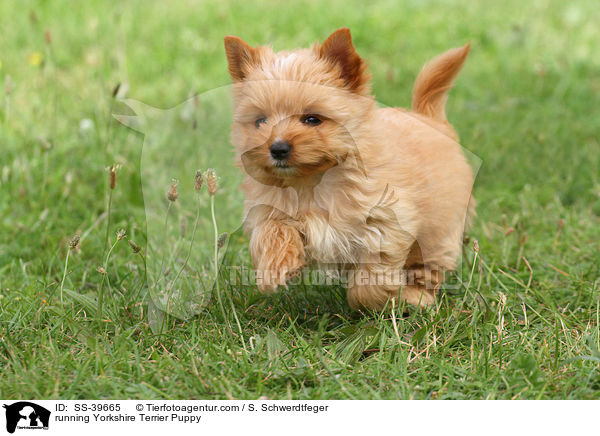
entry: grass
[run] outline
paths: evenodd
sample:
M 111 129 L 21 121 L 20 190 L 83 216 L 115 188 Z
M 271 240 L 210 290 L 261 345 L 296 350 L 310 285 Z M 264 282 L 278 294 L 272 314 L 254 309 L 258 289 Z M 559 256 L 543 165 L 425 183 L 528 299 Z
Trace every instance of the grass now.
M 548 0 L 525 3 L 510 0 L 503 3 L 382 1 L 368 7 L 362 2 L 296 2 L 282 7 L 270 2 L 169 3 L 132 1 L 111 6 L 104 2 L 0 2 L 0 76 L 11 87 L 0 98 L 0 398 L 183 398 L 442 399 L 598 399 L 600 390 L 600 128 L 597 104 L 600 98 L 599 19 L 594 1 L 563 2 Z M 298 287 L 271 297 L 261 296 L 253 286 L 233 286 L 222 276 L 225 317 L 213 297 L 196 316 L 183 321 L 156 310 L 150 302 L 144 258 L 116 235 L 120 228 L 146 252 L 154 234 L 152 212 L 163 218 L 170 178 L 178 176 L 180 192 L 166 239 L 190 241 L 198 201 L 192 190 L 195 169 L 215 167 L 221 179 L 214 207 L 220 231 L 232 231 L 239 219 L 242 199 L 227 137 L 229 102 L 216 92 L 213 118 L 205 114 L 194 121 L 166 117 L 166 131 L 152 131 L 170 147 L 158 165 L 143 154 L 152 138 L 120 125 L 110 114 L 133 114 L 111 91 L 120 82 L 120 92 L 154 107 L 178 109 L 166 112 L 179 116 L 183 101 L 229 83 L 222 43 L 224 34 L 238 34 L 251 43 L 269 42 L 280 49 L 311 44 L 341 26 L 351 27 L 358 51 L 370 61 L 377 100 L 388 105 L 408 105 L 413 80 L 422 64 L 437 53 L 470 40 L 473 50 L 448 103 L 448 115 L 461 135 L 461 143 L 483 161 L 475 186 L 479 214 L 468 236 L 459 287 L 445 291 L 434 309 L 361 314 L 349 310 L 342 288 Z M 199 197 L 198 251 L 214 254 L 208 196 L 205 191 Z M 247 262 L 246 240 L 230 235 L 235 258 Z M 169 175 L 169 158 L 180 161 L 190 155 L 183 174 Z M 119 164 L 116 188 L 111 192 L 107 166 Z M 181 220 L 187 220 L 186 236 L 177 236 Z M 68 244 L 76 233 L 82 239 L 74 250 Z M 112 209 L 107 233 L 109 194 Z M 177 254 L 167 261 L 180 266 Z M 145 183 L 156 173 L 157 183 Z

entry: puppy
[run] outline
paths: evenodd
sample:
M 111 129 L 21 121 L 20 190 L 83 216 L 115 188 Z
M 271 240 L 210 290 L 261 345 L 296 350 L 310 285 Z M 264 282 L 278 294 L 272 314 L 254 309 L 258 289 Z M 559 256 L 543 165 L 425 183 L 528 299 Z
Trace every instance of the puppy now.
M 238 164 L 246 174 L 242 186 L 245 197 L 245 229 L 250 239 L 249 251 L 257 274 L 257 285 L 262 292 L 275 291 L 308 264 L 331 265 L 348 274 L 347 299 L 353 308 L 382 309 L 393 298 L 420 306 L 433 305 L 445 271 L 454 269 L 460 252 L 465 224 L 475 204 L 471 197 L 473 173 L 457 141 L 457 135 L 446 119 L 445 106 L 447 95 L 469 52 L 469 45 L 449 50 L 426 65 L 417 77 L 412 97 L 412 111 L 396 108 L 378 108 L 371 93 L 366 62 L 355 52 L 349 29 L 341 28 L 311 49 L 276 52 L 265 46 L 252 47 L 236 36 L 224 37 L 229 72 L 233 81 L 234 104 L 232 134 Z

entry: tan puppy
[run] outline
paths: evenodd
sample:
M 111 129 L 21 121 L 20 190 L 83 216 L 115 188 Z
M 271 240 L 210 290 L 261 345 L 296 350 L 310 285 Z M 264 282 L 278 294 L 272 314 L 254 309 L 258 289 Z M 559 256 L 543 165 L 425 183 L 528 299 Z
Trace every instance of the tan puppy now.
M 447 121 L 445 113 L 446 96 L 468 53 L 469 45 L 446 52 L 424 67 L 415 83 L 411 112 L 396 108 L 378 108 L 371 93 L 366 65 L 356 52 L 348 29 L 342 28 L 311 49 L 277 52 L 266 46 L 252 47 L 237 37 L 226 36 L 225 45 L 230 74 L 233 80 L 234 113 L 232 141 L 236 149 L 238 164 L 247 172 L 242 188 L 246 196 L 246 230 L 250 237 L 250 254 L 256 270 L 259 289 L 264 292 L 275 290 L 309 263 L 333 265 L 349 274 L 348 299 L 351 306 L 380 309 L 392 298 L 400 298 L 414 305 L 433 305 L 444 271 L 454 269 L 461 249 L 462 237 L 470 205 L 473 174 L 457 142 L 457 135 Z

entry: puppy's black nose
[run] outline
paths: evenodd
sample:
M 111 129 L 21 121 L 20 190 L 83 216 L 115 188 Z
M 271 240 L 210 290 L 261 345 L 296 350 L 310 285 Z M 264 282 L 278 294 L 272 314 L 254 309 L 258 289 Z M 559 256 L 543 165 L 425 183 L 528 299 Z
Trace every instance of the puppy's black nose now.
M 291 146 L 289 142 L 282 140 L 277 140 L 271 144 L 270 149 L 270 153 L 273 158 L 277 160 L 283 160 L 289 157 L 291 150 Z

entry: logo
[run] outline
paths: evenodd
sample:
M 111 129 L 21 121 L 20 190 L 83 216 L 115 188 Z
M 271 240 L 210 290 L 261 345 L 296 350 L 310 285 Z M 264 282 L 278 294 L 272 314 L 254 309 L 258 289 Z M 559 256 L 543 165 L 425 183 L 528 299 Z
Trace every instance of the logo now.
M 31 402 L 22 401 L 7 405 L 2 405 L 6 410 L 6 428 L 9 433 L 14 433 L 16 429 L 48 429 L 51 412 L 43 407 Z

